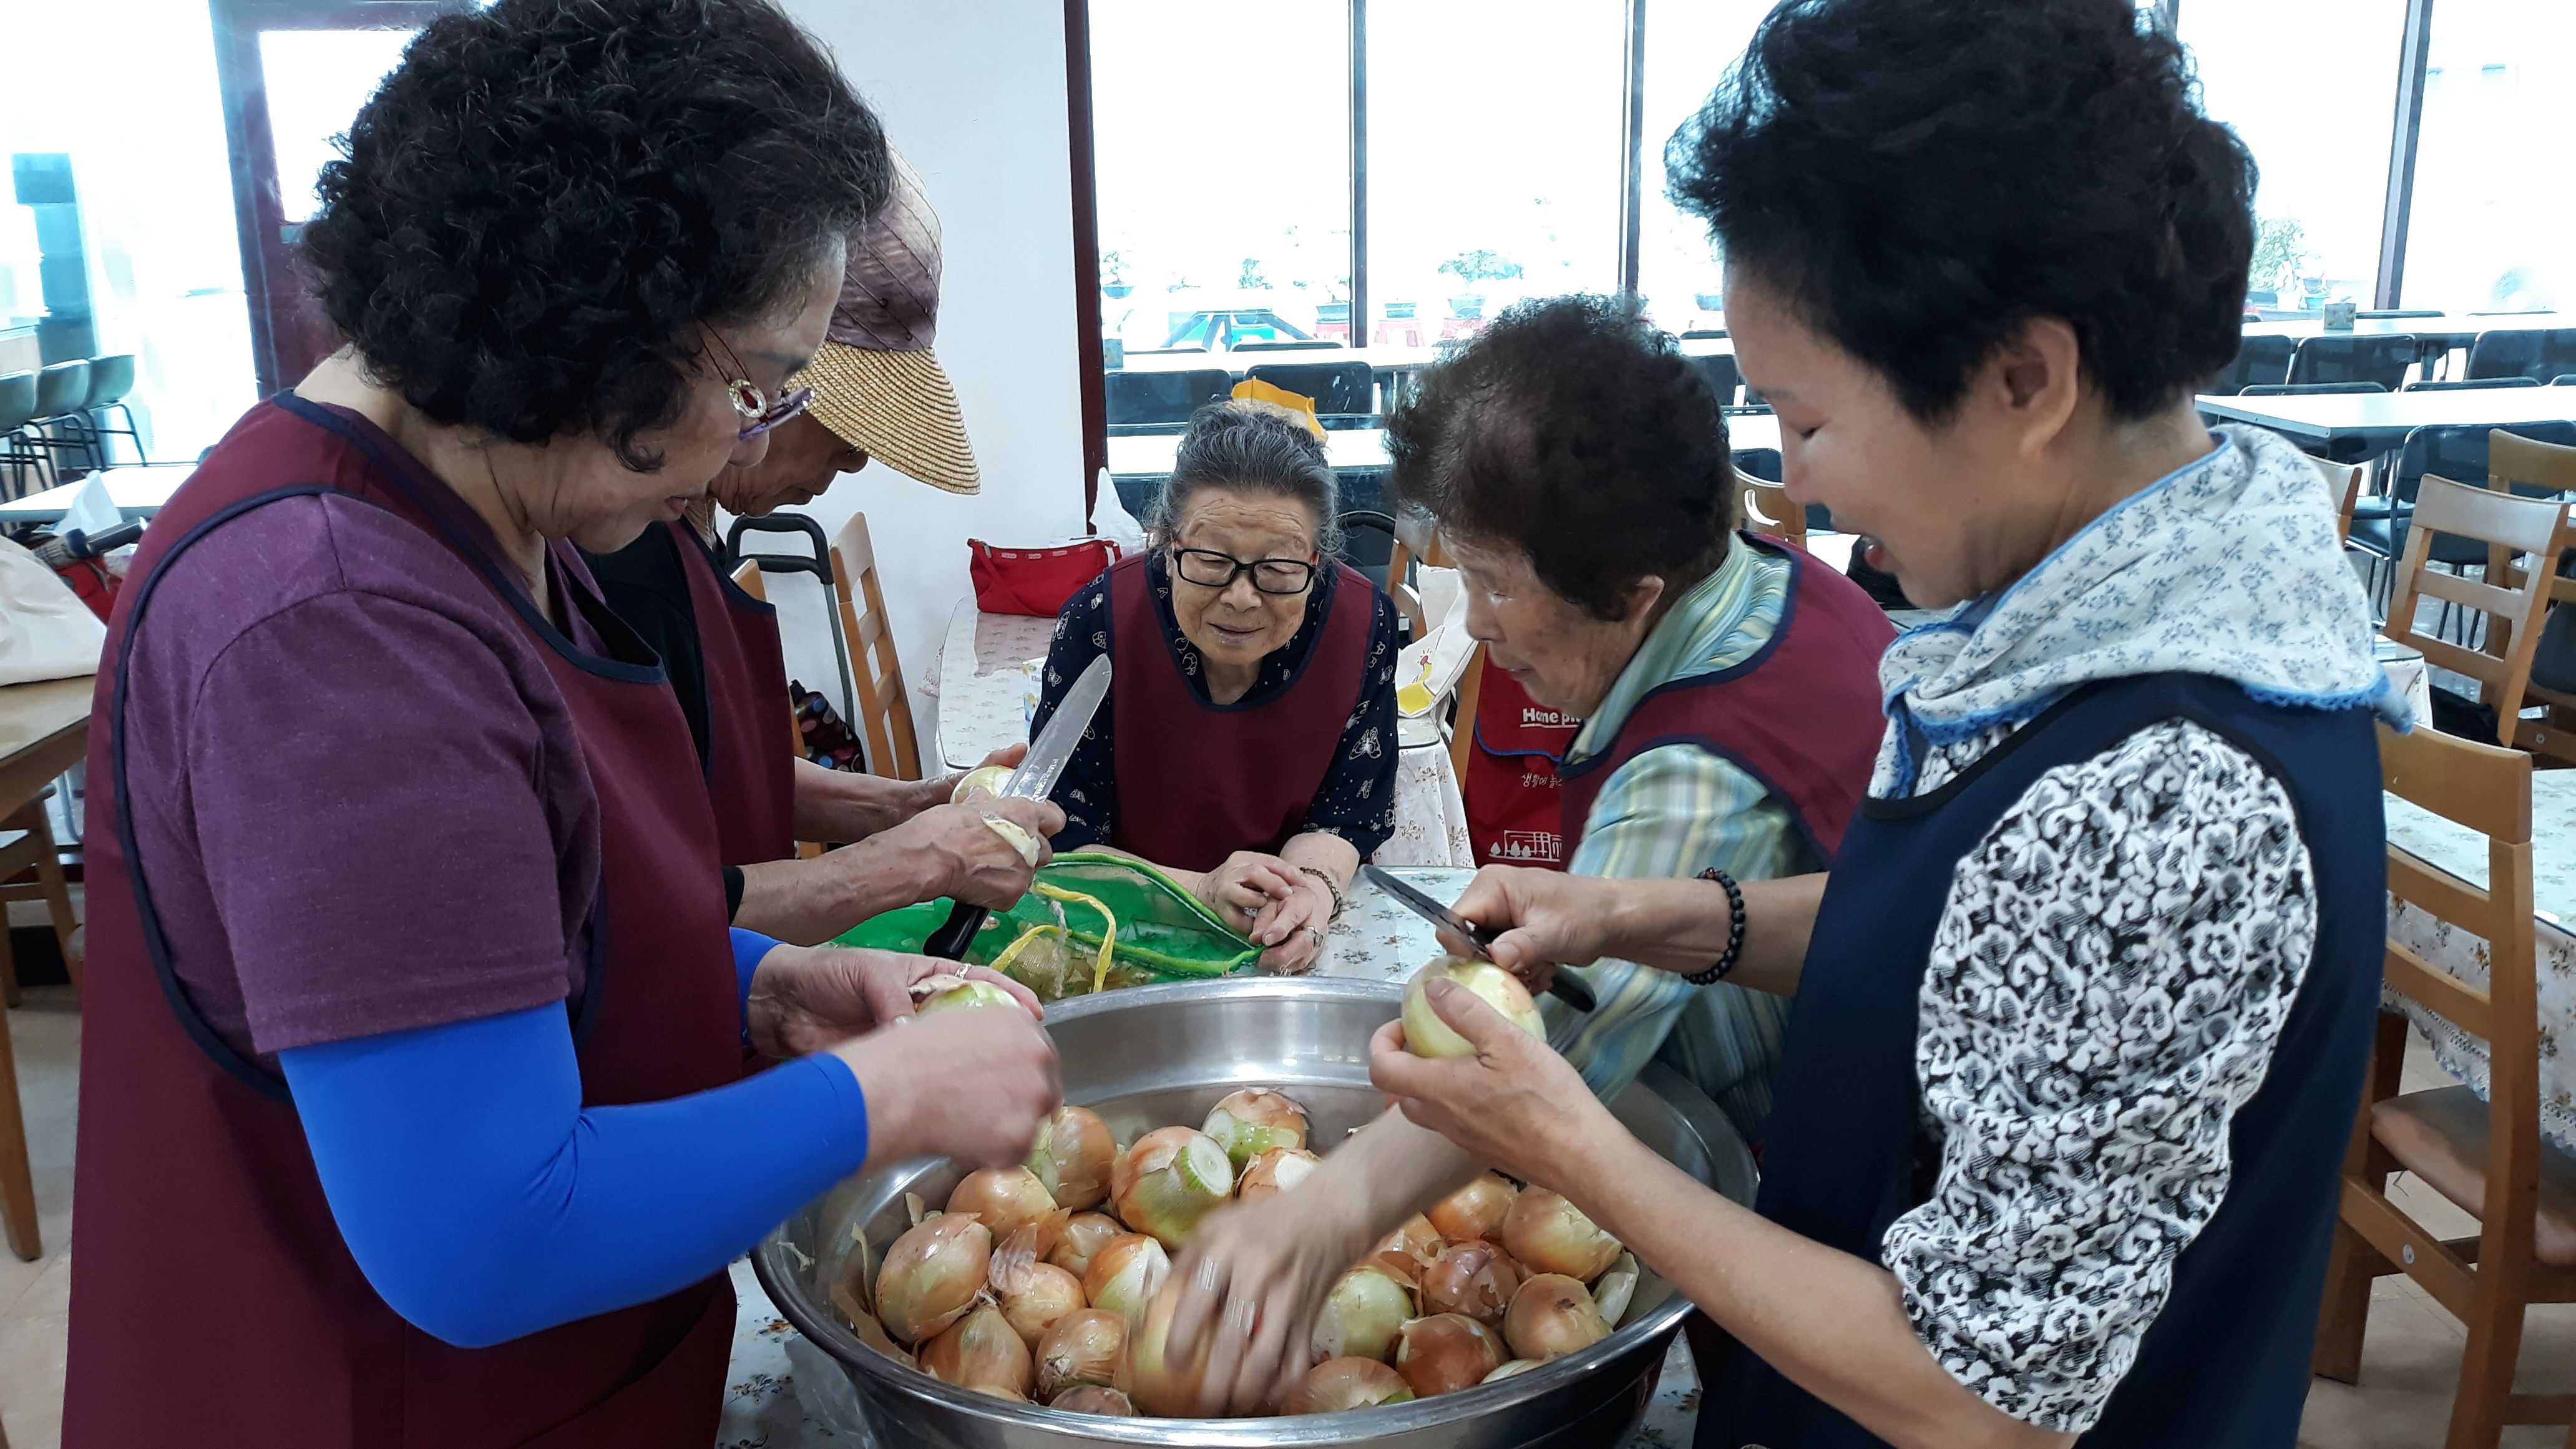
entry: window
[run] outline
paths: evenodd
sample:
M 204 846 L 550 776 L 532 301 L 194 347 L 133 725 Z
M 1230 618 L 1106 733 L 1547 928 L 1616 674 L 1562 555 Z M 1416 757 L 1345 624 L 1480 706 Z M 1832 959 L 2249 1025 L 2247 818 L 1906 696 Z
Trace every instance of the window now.
M 2576 311 L 2576 199 L 2566 183 L 2576 147 L 2566 128 L 2566 98 L 2576 83 L 2576 7 L 2530 0 L 2443 0 L 2433 11 L 2403 286 L 2405 305 L 2457 312 Z
M 2376 281 L 2407 0 L 2185 0 L 2178 12 L 2178 38 L 2192 51 L 2209 116 L 2234 127 L 2261 167 L 2257 241 L 2248 299 L 2256 308 L 2311 309 L 2345 298 L 2371 306 Z
M 1696 5 L 1648 5 L 1642 114 L 1641 227 L 1638 286 L 1647 316 L 1672 331 L 1722 327 L 1722 267 L 1702 219 L 1682 213 L 1667 199 L 1665 149 L 1675 130 L 1701 107 L 1737 59 L 1771 5 L 1771 0 L 1714 0 Z
M 1259 7 L 1210 6 L 1199 0 L 1094 0 L 1090 14 L 1103 337 L 1131 353 L 1183 346 L 1218 351 L 1243 343 L 1350 339 L 1349 30 L 1345 0 L 1273 0 Z

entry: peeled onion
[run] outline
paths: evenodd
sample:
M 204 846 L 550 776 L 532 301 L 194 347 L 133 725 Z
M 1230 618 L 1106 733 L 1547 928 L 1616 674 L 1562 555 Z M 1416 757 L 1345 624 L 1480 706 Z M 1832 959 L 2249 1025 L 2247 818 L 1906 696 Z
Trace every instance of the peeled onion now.
M 1330 1413 L 1412 1401 L 1415 1393 L 1395 1371 L 1382 1362 L 1366 1358 L 1346 1357 L 1330 1359 L 1313 1367 L 1281 1406 L 1283 1415 Z
M 1231 1197 L 1234 1169 L 1223 1148 L 1206 1135 L 1183 1127 L 1167 1127 L 1142 1135 L 1118 1159 L 1112 1172 L 1112 1192 L 1118 1216 L 1132 1228 L 1152 1235 L 1168 1248 L 1181 1247 L 1202 1216 Z
M 1021 1227 L 1039 1222 L 1058 1207 L 1039 1177 L 1024 1167 L 983 1170 L 968 1174 L 955 1188 L 946 1205 L 946 1212 L 971 1214 L 983 1221 L 998 1241 L 1006 1240 Z
M 1240 1171 L 1256 1156 L 1275 1147 L 1304 1148 L 1307 1139 L 1308 1121 L 1304 1108 L 1281 1092 L 1262 1088 L 1240 1090 L 1220 1100 L 1206 1117 L 1201 1131 L 1224 1149 L 1236 1170 Z
M 1410 1321 L 1401 1329 L 1393 1367 L 1418 1397 L 1426 1398 L 1478 1385 L 1504 1362 L 1502 1341 L 1490 1328 L 1462 1315 L 1445 1313 Z
M 1425 1216 L 1417 1214 L 1379 1244 L 1365 1261 L 1365 1265 L 1379 1268 L 1407 1286 L 1418 1286 L 1423 1272 L 1434 1262 L 1444 1246 L 1444 1240 Z
M 1161 1417 L 1195 1417 L 1214 1335 L 1203 1335 L 1196 1354 L 1186 1361 L 1170 1361 L 1166 1352 L 1168 1331 L 1181 1295 L 1176 1291 L 1159 1294 L 1130 1341 L 1129 1352 L 1117 1386 L 1146 1414 Z
M 1255 1156 L 1244 1170 L 1235 1190 L 1236 1201 L 1249 1203 L 1262 1200 L 1293 1188 L 1320 1166 L 1321 1159 L 1303 1149 L 1288 1147 L 1274 1147 Z
M 1085 1277 L 1096 1253 L 1111 1240 L 1128 1231 L 1114 1219 L 1103 1213 L 1085 1212 L 1074 1214 L 1067 1223 L 1045 1260 L 1080 1277 Z
M 1170 1260 L 1160 1241 L 1142 1234 L 1123 1234 L 1103 1246 L 1093 1258 L 1084 1279 L 1084 1293 L 1090 1306 L 1119 1314 L 1132 1325 L 1140 1320 L 1170 1273 Z
M 1135 1417 L 1138 1413 L 1127 1395 L 1113 1388 L 1094 1385 L 1079 1385 L 1064 1391 L 1048 1401 L 1047 1406 L 1058 1411 L 1110 1416 Z
M 1500 1227 L 1519 1191 L 1497 1174 L 1487 1172 L 1428 1210 L 1427 1219 L 1445 1240 L 1455 1243 L 1492 1237 Z
M 1623 1252 L 1619 1242 L 1601 1229 L 1561 1194 L 1534 1187 L 1520 1194 L 1505 1219 L 1502 1235 L 1505 1248 L 1530 1272 L 1559 1274 L 1587 1282 L 1600 1275 Z
M 1095 1208 L 1107 1199 L 1112 1169 L 1119 1153 L 1114 1138 L 1104 1120 L 1086 1108 L 1066 1106 L 1042 1123 L 1028 1166 L 1048 1190 L 1056 1206 L 1078 1211 Z
M 1515 1357 L 1546 1361 L 1581 1350 L 1607 1337 L 1610 1331 L 1587 1288 L 1579 1280 L 1559 1274 L 1540 1274 L 1529 1279 L 1513 1297 L 1503 1325 L 1504 1338 Z
M 927 1218 L 898 1238 L 889 1249 L 877 1283 L 877 1317 L 890 1335 L 905 1343 L 917 1343 L 948 1328 L 966 1314 L 985 1285 L 991 1264 L 992 1234 L 976 1216 L 944 1212 Z
M 1323 1359 L 1351 1358 L 1384 1361 L 1400 1330 L 1414 1314 L 1412 1295 L 1394 1278 L 1374 1267 L 1361 1267 L 1345 1273 L 1334 1285 L 1319 1316 L 1312 1337 L 1312 1348 Z
M 1036 1396 L 1056 1407 L 1056 1398 L 1066 1388 L 1085 1385 L 1106 1386 L 1113 1383 L 1126 1340 L 1126 1321 L 1119 1314 L 1099 1309 L 1077 1309 L 1052 1323 L 1036 1345 Z
M 943 974 L 926 977 L 909 987 L 915 998 L 915 1015 L 924 1017 L 951 1010 L 996 1007 L 1021 1009 L 1018 1001 L 999 987 L 987 981 Z
M 1533 1035 L 1545 1038 L 1545 1027 L 1535 1003 L 1523 982 L 1494 963 L 1444 955 L 1425 966 L 1409 980 L 1403 997 L 1402 1016 L 1408 1050 L 1419 1056 L 1438 1058 L 1472 1056 L 1476 1048 L 1439 1018 L 1428 1000 L 1427 989 L 1432 980 L 1448 979 L 1473 991 L 1512 1022 Z
M 1025 1399 L 1033 1381 L 1030 1349 L 997 1308 L 987 1305 L 974 1309 L 922 1348 L 919 1366 L 939 1379 L 957 1387 Z
M 1420 1286 L 1425 1313 L 1461 1313 L 1490 1327 L 1500 1327 L 1524 1276 L 1507 1255 L 1494 1245 L 1480 1240 L 1448 1245 L 1424 1273 Z
M 1080 1279 L 1064 1269 L 1047 1263 L 1037 1263 L 1027 1267 L 1025 1287 L 1004 1297 L 1000 1305 L 1006 1320 L 1033 1349 L 1049 1327 L 1067 1315 L 1086 1308 Z
M 953 789 L 950 804 L 962 803 L 972 794 L 978 791 L 997 797 L 1016 772 L 1011 766 L 982 766 L 965 773 Z
M 1532 1359 L 1516 1359 L 1506 1362 L 1497 1368 L 1481 1382 L 1488 1384 L 1495 1383 L 1542 1366 L 1539 1360 Z

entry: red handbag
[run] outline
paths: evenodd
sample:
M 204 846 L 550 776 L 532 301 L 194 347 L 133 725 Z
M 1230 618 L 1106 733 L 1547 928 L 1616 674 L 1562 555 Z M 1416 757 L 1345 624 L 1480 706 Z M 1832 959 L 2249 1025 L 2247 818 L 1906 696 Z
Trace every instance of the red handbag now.
M 1121 556 L 1119 546 L 1108 539 L 1087 539 L 1064 545 L 1030 548 L 1003 548 L 970 538 L 970 571 L 980 612 L 1054 617 L 1079 588 L 1096 578 Z

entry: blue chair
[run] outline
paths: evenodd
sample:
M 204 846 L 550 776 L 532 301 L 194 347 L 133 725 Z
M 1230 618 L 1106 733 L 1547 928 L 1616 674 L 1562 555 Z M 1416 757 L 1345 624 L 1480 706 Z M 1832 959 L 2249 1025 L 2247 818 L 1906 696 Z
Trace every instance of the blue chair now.
M 109 466 L 106 439 L 111 436 L 128 436 L 134 443 L 137 462 L 148 462 L 127 400 L 136 382 L 136 358 L 132 353 L 90 358 L 89 390 L 81 409 L 89 432 L 96 442 L 100 467 Z M 109 427 L 107 413 L 122 414 L 125 427 Z
M 2491 331 L 2478 334 L 2469 351 L 2465 378 L 2486 379 L 2526 376 L 2538 381 L 2576 370 L 2576 329 L 2555 329 L 2544 331 Z
M 1104 378 L 1107 423 L 1112 429 L 1177 431 L 1201 407 L 1230 397 L 1233 378 L 1222 369 L 1198 369 L 1178 372 L 1107 372 Z
M 2375 381 L 2343 381 L 2282 384 L 2261 384 L 2245 387 L 2240 395 L 2245 397 L 2372 394 L 2390 392 L 2389 388 Z
M 2356 318 L 2372 320 L 2404 320 L 2438 318 L 2445 316 L 2443 311 L 2431 309 L 2387 309 L 2383 310 L 2360 310 L 2356 312 Z
M 1258 364 L 1249 369 L 1247 377 L 1313 400 L 1320 419 L 1330 426 L 1354 427 L 1376 414 L 1374 373 L 1366 362 L 1305 364 Z
M 37 374 L 32 370 L 0 374 L 0 461 L 9 467 L 11 476 L 8 497 L 13 499 L 26 493 L 29 471 L 42 469 L 47 456 L 21 432 L 36 414 Z
M 2266 334 L 2243 337 L 2237 356 L 2202 391 L 2219 395 L 2239 395 L 2250 385 L 2285 383 L 2296 348 L 2296 339 Z
M 2576 386 L 2576 373 L 2569 373 L 2552 378 L 2549 385 L 2554 386 Z
M 2407 370 L 2417 361 L 2421 348 L 2416 336 L 2402 335 L 2319 335 L 2302 340 L 2292 360 L 2287 381 L 2292 384 L 2374 381 L 2390 392 L 2402 386 Z
M 1373 510 L 1357 509 L 1341 512 L 1336 519 L 1341 541 L 1334 555 L 1365 576 L 1378 591 L 1386 592 L 1394 551 L 1397 545 L 1396 520 L 1389 514 Z
M 2402 390 L 2408 392 L 2482 390 L 2541 386 L 2539 380 L 2528 376 L 2514 376 L 2495 378 L 2421 381 L 2409 384 Z
M 1742 380 L 1735 357 L 1728 354 L 1687 357 L 1687 361 L 1702 374 L 1721 407 L 1733 407 Z

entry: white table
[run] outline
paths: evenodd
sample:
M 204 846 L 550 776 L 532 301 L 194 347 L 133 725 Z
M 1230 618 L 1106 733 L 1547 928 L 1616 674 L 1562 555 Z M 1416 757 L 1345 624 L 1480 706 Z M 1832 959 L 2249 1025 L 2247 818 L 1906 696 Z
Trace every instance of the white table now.
M 1463 341 L 1445 350 L 1435 346 L 1414 347 L 1392 346 L 1297 348 L 1283 350 L 1181 351 L 1125 352 L 1122 370 L 1130 372 L 1177 372 L 1209 369 L 1223 370 L 1239 379 L 1252 367 L 1326 364 L 1357 362 L 1368 364 L 1374 372 L 1411 372 L 1430 366 L 1463 345 Z M 1733 355 L 1734 347 L 1730 338 L 1683 338 L 1679 349 L 1687 356 Z
M 2419 392 L 2260 396 L 2202 395 L 2195 400 L 2199 410 L 2212 416 L 2272 429 L 2305 446 L 2351 440 L 2373 450 L 2396 449 L 2417 426 L 2508 427 L 2528 423 L 2576 420 L 2576 386 Z
M 160 510 L 180 484 L 195 471 L 193 462 L 118 466 L 92 475 L 105 483 L 112 501 L 126 520 L 148 519 Z M 0 525 L 59 522 L 89 479 L 76 482 L 62 484 L 0 506 Z
M 1180 440 L 1180 434 L 1107 437 L 1110 474 L 1123 478 L 1162 478 L 1171 474 Z M 1328 464 L 1340 472 L 1384 470 L 1390 466 L 1385 447 L 1385 432 L 1380 429 L 1328 429 L 1325 444 Z M 1780 430 L 1776 414 L 1739 412 L 1725 418 L 1731 449 L 1738 453 L 1760 449 L 1779 450 Z M 2576 389 L 2569 389 L 2572 404 L 2576 404 Z

